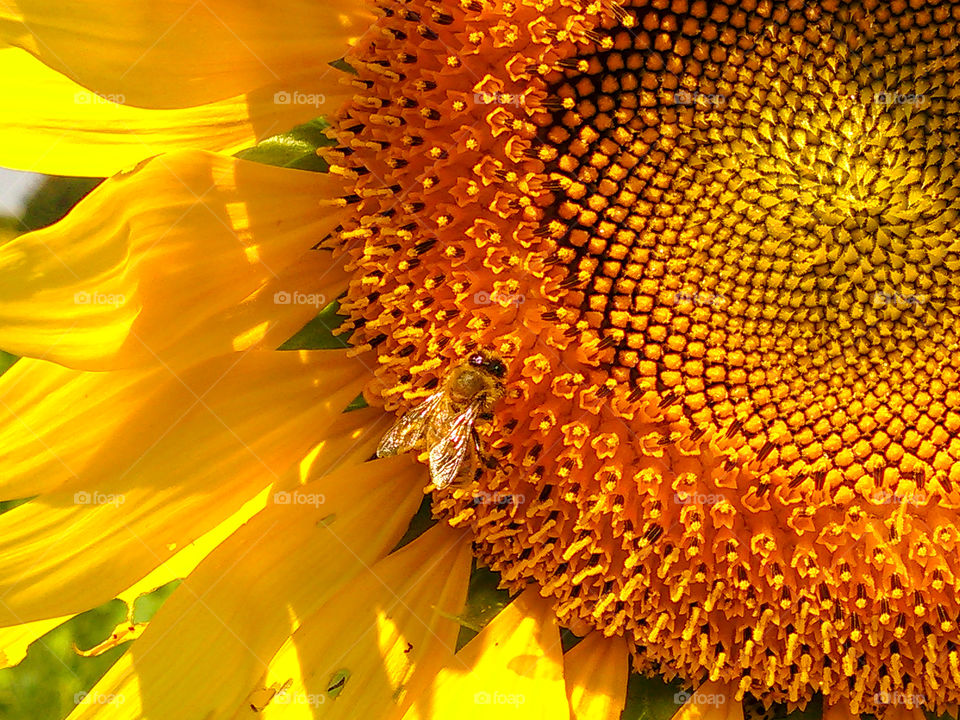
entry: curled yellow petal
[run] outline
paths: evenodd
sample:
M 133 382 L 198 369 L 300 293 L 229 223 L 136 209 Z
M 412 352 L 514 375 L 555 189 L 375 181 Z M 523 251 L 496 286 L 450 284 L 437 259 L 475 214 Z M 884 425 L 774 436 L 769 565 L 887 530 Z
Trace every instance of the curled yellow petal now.
M 0 347 L 19 355 L 39 357 L 82 369 L 111 369 L 161 361 L 173 365 L 251 346 L 287 314 L 301 324 L 330 300 L 326 295 L 344 286 L 343 270 L 333 263 L 313 281 L 320 291 L 307 294 L 284 284 L 284 276 L 303 279 L 301 270 L 287 270 L 339 221 L 337 212 L 321 208 L 318 199 L 336 193 L 340 186 L 334 176 L 273 167 L 196 151 L 184 151 L 152 159 L 134 172 L 109 179 L 88 196 L 60 223 L 16 238 L 0 247 Z
M 0 166 L 58 175 L 106 177 L 126 169 L 147 157 L 180 149 L 194 149 L 231 154 L 319 115 L 332 113 L 342 100 L 345 89 L 332 73 L 315 85 L 310 102 L 306 93 L 294 96 L 289 91 L 298 83 L 280 82 L 239 95 L 184 109 L 144 109 L 125 104 L 117 97 L 99 95 L 50 68 L 25 51 L 11 47 L 0 49 L 0 96 L 17 99 L 0 105 Z M 287 92 L 292 102 L 277 102 Z
M 90 648 L 84 649 L 74 646 L 74 652 L 83 657 L 96 657 L 122 644 L 135 640 L 140 637 L 148 626 L 147 622 L 136 623 L 126 619 L 115 627 L 109 636 L 103 641 Z
M 260 4 L 225 0 L 159 0 L 147 4 L 108 0 L 98 2 L 68 0 L 51 4 L 42 0 L 10 0 L 0 6 L 0 42 L 27 50 L 51 67 L 101 95 L 134 106 L 160 108 L 189 107 L 239 95 L 286 78 L 310 75 L 317 79 L 334 71 L 327 63 L 343 55 L 350 39 L 364 33 L 372 17 L 362 4 L 338 0 L 331 1 L 289 0 Z

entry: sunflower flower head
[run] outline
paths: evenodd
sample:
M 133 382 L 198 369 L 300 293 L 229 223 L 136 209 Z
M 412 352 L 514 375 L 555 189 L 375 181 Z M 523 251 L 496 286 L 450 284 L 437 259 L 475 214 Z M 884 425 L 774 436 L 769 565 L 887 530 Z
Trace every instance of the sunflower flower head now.
M 709 677 L 771 702 L 803 704 L 816 693 L 853 711 L 883 713 L 893 692 L 942 711 L 960 701 L 956 548 L 960 474 L 956 246 L 958 121 L 958 5 L 919 3 L 669 2 L 627 5 L 569 2 L 380 3 L 375 40 L 358 44 L 350 57 L 357 93 L 337 117 L 331 170 L 352 180 L 355 215 L 327 242 L 348 255 L 354 274 L 346 303 L 355 345 L 377 354 L 377 378 L 366 394 L 388 408 L 407 408 L 435 388 L 447 367 L 475 347 L 492 348 L 509 362 L 508 393 L 485 434 L 502 467 L 470 488 L 437 493 L 434 512 L 474 531 L 481 556 L 516 590 L 534 581 L 567 627 L 629 637 L 637 665 L 690 679 Z
M 0 662 L 14 665 L 46 631 L 115 597 L 128 603 L 128 620 L 88 655 L 137 638 L 70 718 L 371 717 L 404 720 L 482 717 L 617 718 L 628 695 L 628 666 L 700 689 L 656 719 L 697 720 L 713 710 L 735 720 L 745 708 L 822 704 L 831 720 L 955 711 L 960 703 L 960 339 L 957 332 L 960 259 L 960 3 L 917 0 L 718 0 L 389 0 L 283 3 L 286 13 L 228 0 L 50 5 L 13 0 L 0 9 L 0 83 L 5 95 L 36 100 L 0 116 L 0 159 L 21 168 L 111 176 L 60 223 L 0 244 L 0 348 L 22 357 L 0 380 L 3 498 L 36 498 L 0 515 Z M 485 462 L 426 487 L 425 469 L 408 456 L 377 458 L 389 420 L 457 387 L 457 403 L 484 392 L 461 436 Z M 477 558 L 515 599 L 494 618 L 476 612 Z M 149 623 L 134 621 L 134 599 L 175 579 L 184 579 Z M 339 311 L 350 349 L 302 340 Z M 470 364 L 494 377 L 484 388 L 477 375 L 449 379 Z

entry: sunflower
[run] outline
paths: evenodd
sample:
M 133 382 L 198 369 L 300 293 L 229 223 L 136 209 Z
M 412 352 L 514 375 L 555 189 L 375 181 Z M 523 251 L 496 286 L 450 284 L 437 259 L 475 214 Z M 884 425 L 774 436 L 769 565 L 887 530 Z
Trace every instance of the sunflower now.
M 57 4 L 16 1 L 0 10 L 4 94 L 20 101 L 3 113 L 2 164 L 47 172 L 111 176 L 60 223 L 0 245 L 0 348 L 24 357 L 0 378 L 5 498 L 35 498 L 0 517 L 0 635 L 10 663 L 43 633 L 80 611 L 185 578 L 148 626 L 122 625 L 112 641 L 137 640 L 70 717 L 618 717 L 627 699 L 628 669 L 673 681 L 682 719 L 822 706 L 831 717 L 957 712 L 960 690 L 957 510 L 960 506 L 959 284 L 960 4 L 899 0 L 580 3 L 574 0 L 282 2 L 268 9 L 231 1 Z M 416 453 L 370 460 L 390 423 L 443 389 L 454 368 L 474 354 L 502 359 L 504 395 L 476 426 L 480 470 L 451 487 L 431 486 Z M 495 570 L 514 599 L 458 650 L 473 559 Z M 335 297 L 349 349 L 275 351 Z M 409 523 L 425 494 L 436 523 L 422 533 Z M 319 114 L 329 118 L 328 142 L 303 145 Z M 287 167 L 254 162 L 277 152 Z

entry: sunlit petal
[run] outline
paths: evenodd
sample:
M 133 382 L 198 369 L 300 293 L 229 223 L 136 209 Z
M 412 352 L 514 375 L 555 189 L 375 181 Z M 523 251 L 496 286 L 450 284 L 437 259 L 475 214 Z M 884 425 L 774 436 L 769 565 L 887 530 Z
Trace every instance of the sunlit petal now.
M 314 352 L 254 352 L 214 358 L 176 377 L 162 370 L 146 386 L 155 390 L 141 405 L 130 399 L 121 432 L 99 434 L 95 452 L 83 457 L 83 470 L 64 480 L 59 488 L 0 516 L 0 627 L 87 610 L 114 597 L 230 515 L 296 465 L 357 393 L 367 370 L 336 351 Z M 56 452 L 37 442 L 37 453 L 50 452 L 56 461 Z M 61 408 L 57 397 L 46 408 L 52 414 Z M 74 422 L 90 422 L 81 412 Z
M 309 73 L 320 81 L 324 74 L 336 72 L 326 63 L 342 55 L 350 39 L 364 33 L 372 16 L 362 3 L 339 1 L 281 0 L 269 3 L 250 3 L 231 0 L 160 0 L 146 4 L 107 0 L 100 2 L 73 0 L 51 3 L 40 0 L 9 0 L 0 7 L 0 41 L 25 49 L 48 65 L 99 94 L 135 106 L 161 108 L 188 107 L 247 93 L 262 86 Z M 290 88 L 308 92 L 310 88 Z
M 234 711 L 255 686 L 267 662 L 305 618 L 315 612 L 342 587 L 387 553 L 402 535 L 422 496 L 423 469 L 408 458 L 394 458 L 345 468 L 300 488 L 301 498 L 316 498 L 315 502 L 272 503 L 213 552 L 173 593 L 149 624 L 147 631 L 91 691 L 91 700 L 80 705 L 69 718 L 176 718 L 180 720 L 201 720 Z M 122 703 L 96 703 L 97 697 L 123 697 Z M 196 672 L 205 667 L 216 672 Z
M 151 160 L 132 173 L 110 179 L 85 198 L 64 220 L 50 227 L 18 237 L 0 247 L 0 347 L 16 354 L 40 357 L 74 367 L 101 370 L 158 362 L 171 364 L 248 347 L 260 339 L 256 328 L 267 329 L 288 314 L 301 324 L 331 299 L 325 296 L 342 288 L 342 270 L 330 263 L 332 286 L 308 296 L 275 281 L 339 221 L 338 211 L 321 207 L 321 199 L 337 192 L 339 184 L 333 175 L 278 168 L 195 151 L 183 151 Z M 325 271 L 317 272 L 313 282 L 317 288 L 324 288 Z M 272 285 L 274 293 L 257 292 Z
M 564 720 L 570 716 L 565 690 L 559 630 L 551 606 L 532 588 L 527 590 L 502 611 L 440 671 L 431 685 L 414 702 L 403 720 L 441 720 L 509 718 Z
M 471 561 L 469 541 L 464 534 L 441 524 L 430 530 L 409 545 L 366 570 L 305 622 L 270 662 L 270 668 L 259 686 L 236 715 L 238 719 L 254 717 L 252 709 L 269 699 L 262 711 L 263 718 L 317 718 L 347 720 L 364 717 L 388 720 L 399 717 L 412 698 L 417 696 L 441 667 L 446 656 L 455 647 L 459 626 L 453 618 L 461 611 L 466 597 Z M 330 687 L 341 674 L 347 678 L 342 687 Z M 275 688 L 285 688 L 280 694 L 274 695 Z
M 605 638 L 600 632 L 592 632 L 572 649 L 564 655 L 564 673 L 572 720 L 603 720 L 619 717 L 624 708 L 629 670 L 629 658 L 627 644 L 622 637 Z
M 321 81 L 308 85 L 294 81 L 276 83 L 247 93 L 186 109 L 143 109 L 124 104 L 119 97 L 101 96 L 83 87 L 18 48 L 0 48 L 0 95 L 10 100 L 0 105 L 0 166 L 50 174 L 107 177 L 153 155 L 188 148 L 232 154 L 268 136 L 285 131 L 316 116 L 334 112 L 347 89 L 338 82 L 340 73 L 326 74 Z M 292 88 L 312 87 L 312 93 L 289 94 Z M 288 93 L 291 102 L 277 102 L 284 99 Z

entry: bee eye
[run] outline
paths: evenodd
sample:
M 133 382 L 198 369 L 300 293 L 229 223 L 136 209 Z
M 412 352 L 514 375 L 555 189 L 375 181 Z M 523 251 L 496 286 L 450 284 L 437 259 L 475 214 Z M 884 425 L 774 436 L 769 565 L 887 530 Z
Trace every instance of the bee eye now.
M 499 361 L 495 361 L 489 365 L 488 369 L 491 374 L 498 378 L 502 378 L 505 374 L 506 369 L 504 365 Z
M 479 354 L 474 354 L 469 357 L 468 362 L 473 365 L 478 366 L 482 366 L 484 362 L 483 356 Z

